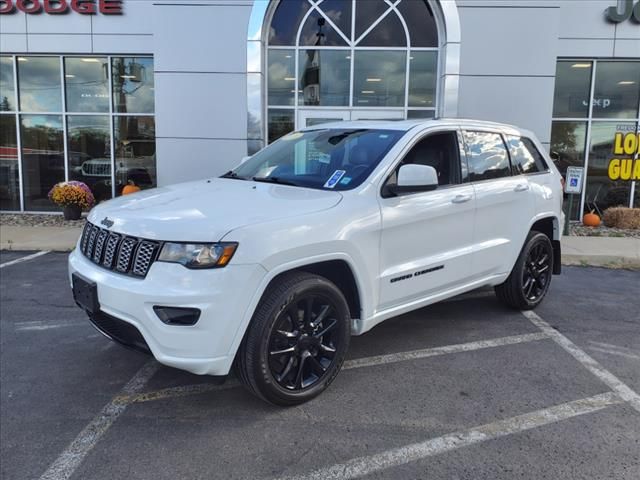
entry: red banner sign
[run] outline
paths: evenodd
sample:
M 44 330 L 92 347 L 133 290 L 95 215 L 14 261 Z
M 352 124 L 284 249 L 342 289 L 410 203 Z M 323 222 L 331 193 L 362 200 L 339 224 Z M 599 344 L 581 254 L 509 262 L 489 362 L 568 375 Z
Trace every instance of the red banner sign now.
M 22 12 L 26 14 L 38 14 L 42 13 L 53 14 L 65 14 L 71 11 L 81 14 L 92 15 L 99 13 L 107 15 L 119 15 L 123 13 L 122 0 L 0 0 L 0 14 L 12 14 L 18 12 Z

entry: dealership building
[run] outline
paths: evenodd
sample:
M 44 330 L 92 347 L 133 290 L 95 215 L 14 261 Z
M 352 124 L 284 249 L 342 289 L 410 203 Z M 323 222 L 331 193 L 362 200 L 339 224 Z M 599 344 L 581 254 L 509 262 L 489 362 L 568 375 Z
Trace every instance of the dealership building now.
M 640 206 L 640 190 L 628 169 L 638 152 L 617 154 L 615 142 L 637 137 L 640 120 L 640 0 L 37 0 L 0 0 L 0 208 L 4 211 L 44 212 L 58 210 L 46 197 L 52 185 L 66 179 L 86 182 L 100 201 L 118 195 L 130 181 L 144 188 L 219 175 L 237 165 L 241 159 L 290 131 L 335 120 L 465 117 L 511 123 L 534 131 L 564 172 L 568 166 L 584 167 L 582 193 L 574 199 L 571 217 L 578 218 L 581 210 L 619 205 Z M 608 166 L 613 158 L 629 160 L 616 176 Z

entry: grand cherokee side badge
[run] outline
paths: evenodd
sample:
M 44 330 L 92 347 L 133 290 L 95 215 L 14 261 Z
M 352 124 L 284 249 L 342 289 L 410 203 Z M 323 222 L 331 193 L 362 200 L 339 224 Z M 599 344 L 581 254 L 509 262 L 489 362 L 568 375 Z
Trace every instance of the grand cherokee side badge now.
M 114 224 L 114 222 L 107 217 L 105 217 L 100 223 L 108 228 L 112 227 Z

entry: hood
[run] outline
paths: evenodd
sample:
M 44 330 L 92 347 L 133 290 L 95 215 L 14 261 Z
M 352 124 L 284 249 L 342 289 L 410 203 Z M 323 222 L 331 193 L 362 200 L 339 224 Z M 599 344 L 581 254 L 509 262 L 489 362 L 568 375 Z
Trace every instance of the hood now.
M 231 179 L 214 178 L 152 189 L 120 197 L 100 204 L 91 211 L 88 217 L 89 221 L 102 227 L 113 222 L 108 230 L 154 240 L 204 242 L 219 241 L 227 232 L 242 226 L 302 215 L 328 209 L 341 202 L 342 194 L 335 192 Z

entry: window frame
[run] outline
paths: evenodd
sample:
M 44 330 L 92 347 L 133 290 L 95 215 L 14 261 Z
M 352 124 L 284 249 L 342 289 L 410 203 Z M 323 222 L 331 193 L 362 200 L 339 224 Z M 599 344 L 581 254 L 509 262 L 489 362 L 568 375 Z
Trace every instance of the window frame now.
M 440 126 L 442 127 L 433 128 L 420 132 L 411 139 L 404 147 L 385 174 L 379 190 L 380 196 L 385 199 L 409 196 L 421 194 L 427 194 L 447 189 L 458 188 L 469 183 L 468 174 L 468 164 L 466 152 L 463 141 L 461 128 L 457 126 Z M 434 190 L 423 192 L 409 192 L 395 195 L 390 193 L 387 188 L 390 183 L 391 177 L 398 172 L 399 168 L 404 164 L 404 160 L 417 145 L 427 137 L 443 133 L 452 133 L 456 135 L 457 145 L 457 154 L 458 162 L 454 162 L 455 174 L 457 178 L 457 183 L 452 183 L 445 185 L 439 185 Z M 466 166 L 467 175 L 463 175 L 463 162 Z
M 510 150 L 506 141 L 504 132 L 497 129 L 478 127 L 473 126 L 469 127 L 463 127 L 461 129 L 463 141 L 467 158 L 468 173 L 469 183 L 478 184 L 494 181 L 499 181 L 506 178 L 510 178 L 514 176 L 513 165 Z M 499 136 L 506 151 L 509 168 L 509 174 L 505 176 L 479 180 L 471 180 L 471 153 L 466 139 L 464 135 L 465 132 L 487 133 L 494 134 Z
M 103 115 L 109 117 L 110 131 L 110 146 L 112 198 L 116 198 L 115 164 L 114 123 L 118 117 L 152 117 L 154 122 L 154 139 L 157 148 L 156 108 L 154 95 L 153 112 L 117 112 L 114 105 L 114 100 L 112 76 L 112 62 L 114 58 L 142 58 L 149 59 L 155 63 L 155 56 L 151 54 L 137 54 L 115 53 L 111 54 L 89 53 L 58 54 L 46 53 L 26 53 L 22 54 L 12 53 L 4 53 L 0 56 L 10 58 L 13 69 L 13 88 L 15 108 L 13 110 L 0 112 L 2 116 L 10 116 L 15 120 L 17 132 L 17 145 L 20 210 L 2 210 L 3 213 L 19 213 L 23 212 L 36 213 L 51 213 L 51 210 L 27 210 L 25 198 L 26 192 L 24 183 L 26 173 L 23 167 L 23 141 L 21 133 L 22 120 L 25 116 L 38 115 L 56 115 L 61 116 L 63 124 L 63 139 L 64 181 L 70 180 L 70 159 L 67 118 L 71 116 L 77 117 Z M 108 76 L 109 111 L 103 112 L 93 112 L 85 111 L 75 112 L 67 109 L 66 71 L 65 62 L 66 58 L 103 58 L 107 60 Z M 59 63 L 61 105 L 60 110 L 52 111 L 38 111 L 22 110 L 20 103 L 19 73 L 18 63 L 20 57 L 48 57 L 56 59 Z M 157 156 L 156 159 L 156 175 L 155 182 L 157 182 Z

